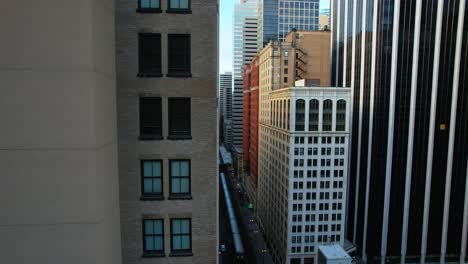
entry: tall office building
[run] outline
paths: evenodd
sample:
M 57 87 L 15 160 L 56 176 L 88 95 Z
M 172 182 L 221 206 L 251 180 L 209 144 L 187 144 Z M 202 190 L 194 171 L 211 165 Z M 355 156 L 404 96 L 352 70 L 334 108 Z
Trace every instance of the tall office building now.
M 220 74 L 219 87 L 220 104 L 219 105 L 222 128 L 223 137 L 225 145 L 229 146 L 232 142 L 232 132 L 230 127 L 232 114 L 232 72 L 227 72 L 223 74 Z
M 468 28 L 465 10 L 467 1 L 424 1 L 420 0 L 408 1 L 395 0 L 389 1 L 356 0 L 352 1 L 332 1 L 333 61 L 333 82 L 338 86 L 351 86 L 353 90 L 353 110 L 347 235 L 356 244 L 361 255 L 370 263 L 388 260 L 425 263 L 466 262 L 468 213 L 468 147 L 468 84 L 465 77 L 468 73 L 467 46 Z
M 285 37 L 292 29 L 301 30 L 319 30 L 319 0 L 278 0 L 279 4 L 278 9 L 278 37 L 279 41 L 284 41 Z
M 269 112 L 260 118 L 259 131 L 259 178 L 257 202 L 257 213 L 275 263 L 300 264 L 316 264 L 318 245 L 334 243 L 344 246 L 344 228 L 346 199 L 349 128 L 350 98 L 351 89 L 328 87 L 305 87 L 306 80 L 296 82 L 295 87 L 281 89 L 270 91 L 268 85 L 260 85 L 260 105 L 270 104 Z M 260 54 L 260 69 L 265 68 L 264 62 L 268 54 Z M 268 75 L 267 70 L 260 70 L 260 79 Z M 260 106 L 260 111 L 265 110 Z
M 234 57 L 233 62 L 233 87 L 232 110 L 232 128 L 233 140 L 232 145 L 236 151 L 241 154 L 243 141 L 242 137 L 243 123 L 243 68 L 245 64 L 249 64 L 257 52 L 257 23 L 258 19 L 257 14 L 257 0 L 239 0 L 239 3 L 236 3 L 234 7 L 234 45 L 233 53 Z
M 79 264 L 110 264 L 121 263 L 117 163 L 117 150 L 114 45 L 114 3 L 101 1 L 72 2 L 2 1 L 0 5 L 0 33 L 2 37 L 0 53 L 0 85 L 2 93 L 0 97 L 0 174 L 2 180 L 0 186 L 0 263 Z
M 258 42 L 257 47 L 259 51 L 268 44 L 268 42 L 272 40 L 274 41 L 278 40 L 278 0 L 258 0 Z
M 217 48 L 217 0 L 195 1 L 133 1 L 120 0 L 116 2 L 117 82 L 120 197 L 123 263 L 130 264 L 155 262 L 160 263 L 217 263 L 217 248 L 217 142 L 217 85 L 218 81 Z

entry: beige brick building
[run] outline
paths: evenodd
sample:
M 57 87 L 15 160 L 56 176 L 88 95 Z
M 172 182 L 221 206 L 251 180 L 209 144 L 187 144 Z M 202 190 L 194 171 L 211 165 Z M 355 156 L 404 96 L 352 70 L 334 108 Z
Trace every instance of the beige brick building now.
M 217 78 L 217 0 L 189 1 L 140 1 L 140 7 L 136 1 L 117 0 L 116 5 L 116 41 L 119 159 L 120 196 L 123 260 L 124 264 L 147 263 L 216 263 L 217 255 Z M 168 6 L 176 2 L 177 6 Z

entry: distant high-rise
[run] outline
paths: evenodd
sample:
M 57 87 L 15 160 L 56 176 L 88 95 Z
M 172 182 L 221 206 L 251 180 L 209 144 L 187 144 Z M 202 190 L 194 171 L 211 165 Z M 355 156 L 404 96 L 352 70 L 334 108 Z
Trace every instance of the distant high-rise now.
M 332 82 L 338 86 L 351 86 L 353 90 L 353 112 L 347 228 L 347 237 L 356 244 L 361 256 L 371 263 L 391 261 L 395 262 L 406 261 L 425 263 L 466 262 L 468 217 L 468 82 L 466 78 L 468 74 L 468 21 L 465 11 L 466 0 L 439 1 L 433 0 L 420 0 L 406 1 L 396 0 L 382 1 L 364 0 L 346 1 L 332 1 L 333 62 L 332 71 Z
M 260 50 L 271 40 L 278 40 L 278 0 L 259 0 L 258 7 L 258 50 Z
M 257 16 L 258 4 L 257 0 L 240 0 L 240 2 L 235 4 L 234 15 L 234 48 L 233 53 L 234 57 L 233 62 L 233 87 L 232 110 L 232 131 L 233 137 L 232 146 L 235 147 L 238 152 L 242 152 L 243 137 L 242 139 L 243 121 L 243 68 L 245 64 L 249 64 L 257 52 L 257 24 L 258 18 Z
M 278 40 L 283 41 L 286 36 L 292 29 L 301 30 L 319 30 L 319 0 L 279 0 L 278 13 Z
M 232 143 L 232 131 L 231 127 L 232 107 L 232 72 L 227 72 L 220 75 L 219 85 L 220 89 L 219 94 L 220 92 L 220 117 L 223 125 L 222 129 L 223 133 L 223 137 L 225 145 L 228 146 Z

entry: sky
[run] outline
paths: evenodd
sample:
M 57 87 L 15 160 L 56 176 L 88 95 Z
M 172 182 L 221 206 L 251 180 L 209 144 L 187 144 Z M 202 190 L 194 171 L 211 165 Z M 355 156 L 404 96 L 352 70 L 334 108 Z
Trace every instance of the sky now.
M 220 73 L 228 72 L 232 72 L 232 58 L 233 36 L 233 17 L 234 3 L 238 3 L 238 0 L 220 0 L 220 23 L 219 28 L 220 32 L 219 37 L 220 37 L 219 48 L 219 63 L 220 61 L 219 68 Z M 329 8 L 329 0 L 320 0 L 320 9 L 325 9 Z

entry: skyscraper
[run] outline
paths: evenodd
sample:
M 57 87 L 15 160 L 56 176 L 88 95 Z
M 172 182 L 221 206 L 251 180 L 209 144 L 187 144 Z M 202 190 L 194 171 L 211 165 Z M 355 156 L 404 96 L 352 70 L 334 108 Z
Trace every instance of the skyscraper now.
M 233 87 L 232 110 L 232 128 L 233 140 L 232 145 L 238 152 L 242 152 L 242 147 L 243 141 L 242 137 L 243 123 L 243 68 L 245 64 L 249 64 L 257 51 L 257 24 L 258 18 L 257 16 L 258 4 L 257 0 L 240 0 L 239 3 L 236 3 L 234 8 L 234 48 L 233 53 L 234 57 L 233 62 Z
M 465 77 L 468 73 L 467 47 L 468 27 L 464 0 L 442 1 L 428 0 L 403 1 L 399 0 L 385 1 L 362 0 L 344 1 L 332 1 L 333 60 L 332 73 L 333 83 L 339 86 L 351 86 L 353 90 L 353 104 L 352 135 L 347 226 L 348 238 L 355 243 L 362 256 L 370 262 L 382 262 L 389 259 L 426 263 L 431 262 L 436 263 L 448 261 L 466 262 L 468 213 L 468 147 L 468 84 Z
M 232 116 L 232 72 L 227 72 L 220 75 L 219 88 L 220 86 L 220 116 L 222 123 L 223 138 L 225 145 L 229 146 L 232 142 L 231 118 Z
M 186 263 L 213 264 L 217 262 L 217 158 L 218 154 L 217 115 L 217 85 L 218 81 L 217 48 L 218 29 L 217 0 L 208 0 L 203 2 L 186 0 L 174 1 L 136 1 L 118 0 L 116 4 L 116 22 L 117 100 L 119 145 L 120 219 L 122 234 L 122 256 L 124 264 L 152 263 Z
M 278 40 L 278 0 L 259 0 L 258 7 L 258 50 L 260 50 L 271 40 Z
M 319 0 L 279 0 L 278 13 L 278 40 L 283 41 L 288 33 L 293 29 L 300 30 L 319 30 Z

